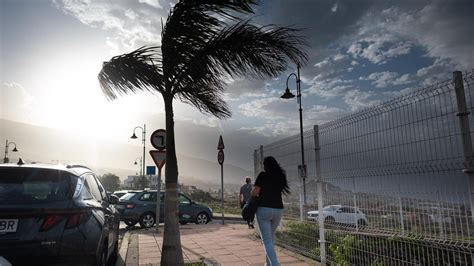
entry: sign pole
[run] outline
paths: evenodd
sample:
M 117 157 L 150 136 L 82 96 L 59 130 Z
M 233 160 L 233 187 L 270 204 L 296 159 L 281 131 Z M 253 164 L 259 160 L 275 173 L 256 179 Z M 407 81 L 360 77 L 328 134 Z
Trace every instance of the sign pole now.
M 156 221 L 156 232 L 159 233 L 160 210 L 161 200 L 161 176 L 162 168 L 166 162 L 166 131 L 163 129 L 158 129 L 153 132 L 150 140 L 153 147 L 158 150 L 150 150 L 150 154 L 158 169 L 158 177 L 156 189 L 157 189 L 156 198 L 156 215 L 155 213 Z
M 222 220 L 222 225 L 224 225 L 224 189 L 223 172 L 224 152 L 223 153 L 224 145 L 222 137 L 220 135 L 217 150 L 218 148 L 218 155 L 217 157 L 219 165 L 220 163 L 221 169 L 221 202 Z
M 159 233 L 159 229 L 160 213 L 161 195 L 161 168 L 162 170 L 161 166 L 158 170 L 158 178 L 157 191 L 156 198 L 157 196 L 156 205 L 156 232 Z
M 224 225 L 224 192 L 223 169 L 223 164 L 221 164 L 221 202 L 222 218 L 222 225 Z

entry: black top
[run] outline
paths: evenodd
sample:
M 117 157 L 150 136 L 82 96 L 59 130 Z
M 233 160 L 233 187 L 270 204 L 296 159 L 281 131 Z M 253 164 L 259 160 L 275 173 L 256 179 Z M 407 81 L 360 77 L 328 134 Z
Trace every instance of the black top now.
M 282 180 L 277 176 L 273 176 L 266 172 L 260 172 L 255 182 L 255 186 L 257 186 L 261 188 L 259 195 L 260 201 L 258 206 L 263 207 L 275 208 L 279 209 L 283 209 L 282 194 Z

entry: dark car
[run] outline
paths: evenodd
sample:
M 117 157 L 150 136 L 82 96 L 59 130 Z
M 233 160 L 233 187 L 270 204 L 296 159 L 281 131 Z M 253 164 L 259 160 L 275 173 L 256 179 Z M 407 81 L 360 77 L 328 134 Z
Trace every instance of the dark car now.
M 156 221 L 156 190 L 144 190 L 146 191 L 128 193 L 121 197 L 119 202 L 116 206 L 121 215 L 121 220 L 125 222 L 127 225 L 131 226 L 139 223 L 141 227 L 146 228 L 152 227 Z M 198 224 L 205 224 L 211 221 L 213 215 L 211 208 L 193 201 L 188 197 L 182 193 L 179 193 L 179 223 L 184 224 L 191 222 Z M 161 201 L 160 208 L 160 222 L 164 221 L 164 193 L 162 190 L 160 201 Z
M 67 166 L 28 164 L 21 165 L 9 164 L 0 164 L 0 254 L 14 265 L 23 264 L 32 265 L 66 263 L 85 263 L 95 265 L 102 265 L 115 259 L 118 251 L 119 214 L 113 204 L 118 203 L 118 198 L 114 196 L 107 196 L 106 191 L 101 183 L 90 169 L 83 166 L 71 165 Z

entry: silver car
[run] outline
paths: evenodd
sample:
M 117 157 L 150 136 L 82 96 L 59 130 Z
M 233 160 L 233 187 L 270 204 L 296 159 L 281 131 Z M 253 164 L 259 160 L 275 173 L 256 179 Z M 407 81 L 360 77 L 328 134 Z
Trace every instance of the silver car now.
M 362 226 L 367 225 L 368 222 L 365 214 L 358 209 L 350 206 L 338 205 L 330 205 L 323 208 L 323 213 L 324 221 L 328 223 L 333 223 L 353 225 L 357 225 Z M 316 211 L 309 211 L 307 214 L 307 219 L 313 221 L 318 221 L 319 217 L 319 211 L 315 210 Z

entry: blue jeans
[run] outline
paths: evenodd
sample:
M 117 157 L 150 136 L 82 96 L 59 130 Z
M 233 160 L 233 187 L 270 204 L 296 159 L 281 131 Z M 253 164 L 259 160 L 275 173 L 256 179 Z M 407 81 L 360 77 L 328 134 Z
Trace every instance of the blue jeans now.
M 260 234 L 264 247 L 266 254 L 266 265 L 276 266 L 280 265 L 276 254 L 275 245 L 275 232 L 280 222 L 282 217 L 283 209 L 270 208 L 266 207 L 258 207 L 256 214 L 257 221 Z

